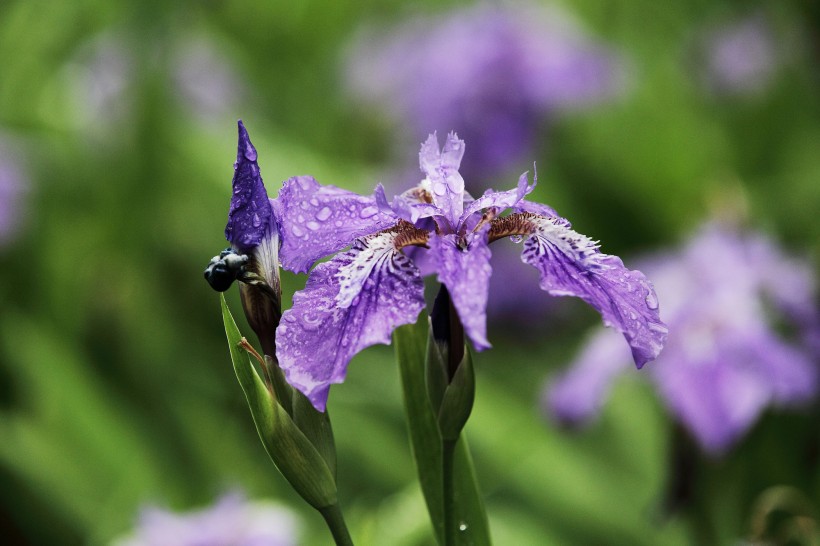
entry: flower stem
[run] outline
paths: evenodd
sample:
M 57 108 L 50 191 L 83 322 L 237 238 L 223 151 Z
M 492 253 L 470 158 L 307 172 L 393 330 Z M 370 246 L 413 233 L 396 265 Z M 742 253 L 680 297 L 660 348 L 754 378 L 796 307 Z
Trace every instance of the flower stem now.
M 442 453 L 443 485 L 444 517 L 444 530 L 445 546 L 455 546 L 457 538 L 456 506 L 454 479 L 454 457 L 456 444 L 458 440 L 444 440 Z
M 334 539 L 336 546 L 354 546 L 345 522 L 340 506 L 337 502 L 336 504 L 319 509 L 319 511 L 323 517 Z

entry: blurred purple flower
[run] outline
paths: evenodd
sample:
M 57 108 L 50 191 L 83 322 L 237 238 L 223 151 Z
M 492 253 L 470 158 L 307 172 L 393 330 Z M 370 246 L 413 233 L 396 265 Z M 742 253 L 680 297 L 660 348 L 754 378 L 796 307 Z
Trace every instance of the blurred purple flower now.
M 210 40 L 203 38 L 195 38 L 180 43 L 172 54 L 171 65 L 175 90 L 181 102 L 191 113 L 204 122 L 221 121 L 224 117 L 236 115 L 235 110 L 245 94 L 245 90 L 240 83 L 241 79 L 231 65 Z
M 270 502 L 249 502 L 240 494 L 234 493 L 223 496 L 213 507 L 186 513 L 175 513 L 153 507 L 145 508 L 141 513 L 136 531 L 131 537 L 115 542 L 116 546 L 295 546 L 298 542 L 297 520 L 290 510 Z
M 820 333 L 812 273 L 806 265 L 785 256 L 771 241 L 759 235 L 745 235 L 714 225 L 705 226 L 679 253 L 662 255 L 646 261 L 640 268 L 650 274 L 662 299 L 670 333 L 663 355 L 648 373 L 672 413 L 685 425 L 708 453 L 722 453 L 749 429 L 766 406 L 804 403 L 816 395 L 818 384 L 818 354 L 809 341 Z M 628 359 L 616 337 L 602 330 L 592 337 L 568 371 L 553 382 L 545 393 L 545 403 L 552 417 L 573 424 L 593 417 L 605 400 L 614 379 L 628 368 Z M 774 328 L 781 323 L 793 327 L 796 339 L 791 341 Z
M 769 83 L 780 62 L 773 29 L 762 15 L 756 14 L 737 21 L 709 33 L 704 41 L 705 54 L 703 75 L 710 90 L 720 94 L 744 94 L 760 91 Z
M 454 11 L 438 20 L 416 19 L 400 27 L 362 33 L 351 49 L 346 66 L 347 83 L 353 94 L 367 104 L 380 103 L 391 115 L 414 128 L 412 139 L 422 138 L 433 128 L 454 128 L 476 150 L 472 159 L 462 167 L 466 178 L 485 180 L 506 170 L 522 158 L 531 157 L 538 130 L 544 120 L 557 110 L 581 106 L 610 97 L 623 87 L 623 70 L 615 54 L 587 38 L 567 14 L 556 9 L 527 4 L 506 5 L 481 3 Z
M 24 215 L 23 211 L 24 197 L 28 190 L 29 183 L 16 152 L 11 145 L 4 140 L 0 138 L 0 246 L 7 244 L 18 234 Z
M 80 47 L 66 67 L 67 87 L 72 95 L 74 122 L 79 126 L 95 131 L 104 130 L 121 122 L 130 115 L 133 107 L 133 97 L 130 89 L 134 83 L 135 63 L 128 46 L 128 41 L 125 36 L 111 33 L 99 36 Z
M 426 178 L 417 186 L 397 196 L 389 203 L 380 184 L 372 197 L 365 197 L 331 186 L 322 186 L 308 175 L 287 180 L 274 203 L 282 233 L 281 262 L 286 269 L 306 273 L 317 260 L 353 244 L 352 248 L 313 268 L 305 289 L 293 295 L 293 307 L 284 313 L 277 331 L 277 357 L 289 383 L 303 392 L 320 411 L 325 409 L 330 384 L 343 382 L 348 364 L 356 353 L 376 343 L 388 344 L 394 328 L 414 322 L 425 304 L 421 265 L 402 250 L 416 246 L 447 291 L 467 336 L 478 351 L 491 347 L 486 336 L 486 312 L 491 274 L 489 243 L 506 237 L 523 241 L 521 259 L 540 273 L 540 288 L 555 296 L 578 296 L 600 312 L 605 324 L 619 330 L 627 340 L 638 368 L 659 354 L 667 331 L 658 315 L 658 303 L 651 283 L 638 271 L 628 271 L 618 257 L 600 253 L 598 243 L 572 230 L 569 222 L 547 206 L 523 199 L 534 189 L 525 172 L 514 189 L 500 192 L 489 190 L 476 200 L 464 192 L 465 182 L 458 171 L 466 145 L 452 132 L 441 149 L 434 134 L 422 145 L 418 160 Z M 499 216 L 508 209 L 514 211 L 506 216 Z

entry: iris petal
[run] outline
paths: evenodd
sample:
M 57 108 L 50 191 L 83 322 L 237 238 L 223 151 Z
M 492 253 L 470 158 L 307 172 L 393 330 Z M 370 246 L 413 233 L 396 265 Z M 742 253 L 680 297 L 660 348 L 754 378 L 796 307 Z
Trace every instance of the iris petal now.
M 528 182 L 528 173 L 524 172 L 520 177 L 516 188 L 506 191 L 496 192 L 488 189 L 482 196 L 470 203 L 465 209 L 460 221 L 462 223 L 473 214 L 481 213 L 482 210 L 489 208 L 496 208 L 501 212 L 506 209 L 516 206 L 523 198 L 523 197 L 533 191 L 538 179 L 534 179 L 532 186 Z
M 397 219 L 381 210 L 374 196 L 363 196 L 332 186 L 322 186 L 311 176 L 298 176 L 285 181 L 277 199 L 277 212 L 282 224 L 282 244 L 280 255 L 283 267 L 298 273 L 307 272 L 315 261 L 350 245 L 356 238 L 369 235 L 394 225 Z
M 465 332 L 477 350 L 481 351 L 491 346 L 486 337 L 486 309 L 489 292 L 489 284 L 492 271 L 490 264 L 491 253 L 487 244 L 487 226 L 482 231 L 468 235 L 466 247 L 459 246 L 455 235 L 433 236 L 430 240 L 431 260 L 438 274 L 438 280 L 446 286 Z
M 311 273 L 305 289 L 294 294 L 293 307 L 284 313 L 277 331 L 277 357 L 289 383 L 306 395 L 318 410 L 324 411 L 330 385 L 344 380 L 349 362 L 356 353 L 374 344 L 390 344 L 392 331 L 398 326 L 414 322 L 424 306 L 424 287 L 420 272 L 410 260 L 394 247 L 397 232 L 384 232 L 356 241 L 349 251 L 340 254 L 328 262 L 319 264 Z
M 238 123 L 238 147 L 232 184 L 233 191 L 225 233 L 226 239 L 245 254 L 258 245 L 267 235 L 271 221 L 271 208 L 257 162 L 257 153 L 241 120 Z
M 434 204 L 444 212 L 444 217 L 449 224 L 447 231 L 454 230 L 463 211 L 465 182 L 458 170 L 465 148 L 464 141 L 458 139 L 456 133 L 449 133 L 442 150 L 439 149 L 437 137 L 433 133 L 422 145 L 420 153 L 420 167 L 427 176 L 428 190 L 432 197 Z
M 533 216 L 531 220 L 536 230 L 525 242 L 522 257 L 523 261 L 537 268 L 541 276 L 541 288 L 552 295 L 561 296 L 567 295 L 579 297 L 591 305 L 601 314 L 605 324 L 621 331 L 631 347 L 634 360 L 639 368 L 659 354 L 667 335 L 667 326 L 659 319 L 658 302 L 653 286 L 640 271 L 626 269 L 619 257 L 601 253 L 596 242 L 570 229 L 565 219 Z

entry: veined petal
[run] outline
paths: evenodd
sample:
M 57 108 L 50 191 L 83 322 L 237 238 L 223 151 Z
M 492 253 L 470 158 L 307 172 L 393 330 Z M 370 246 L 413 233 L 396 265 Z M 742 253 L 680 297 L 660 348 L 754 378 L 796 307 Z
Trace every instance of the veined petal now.
M 580 297 L 595 308 L 602 316 L 605 324 L 621 331 L 630 345 L 636 365 L 640 368 L 647 362 L 656 358 L 663 346 L 668 331 L 666 325 L 659 319 L 658 302 L 653 286 L 640 271 L 626 269 L 619 257 L 601 253 L 596 242 L 570 229 L 563 218 L 550 218 L 534 215 L 529 219 L 534 227 L 532 235 L 525 241 L 522 256 L 523 261 L 537 268 L 541 275 L 541 288 L 556 296 L 570 295 Z
M 498 192 L 492 190 L 488 190 L 480 197 L 470 203 L 465 209 L 460 220 L 460 224 L 463 224 L 468 217 L 473 214 L 479 213 L 483 210 L 491 207 L 499 209 L 499 213 L 518 204 L 524 196 L 532 192 L 537 182 L 537 178 L 535 176 L 531 186 L 528 182 L 528 173 L 526 172 L 519 177 L 517 188 L 511 190 Z
M 233 191 L 225 233 L 226 239 L 240 251 L 246 253 L 258 245 L 268 233 L 271 216 L 271 209 L 257 162 L 257 153 L 241 120 L 238 123 L 238 147 L 232 184 Z
M 374 196 L 363 196 L 332 186 L 323 186 L 310 176 L 298 176 L 285 181 L 277 199 L 282 231 L 281 261 L 284 268 L 298 273 L 307 272 L 316 260 L 333 253 L 349 245 L 357 238 L 372 234 L 395 224 L 397 219 L 382 211 Z
M 430 193 L 434 204 L 444 212 L 444 217 L 450 224 L 450 229 L 454 230 L 463 211 L 464 192 L 465 184 L 463 179 L 458 170 L 464 151 L 464 141 L 458 139 L 456 133 L 449 133 L 443 149 L 439 149 L 437 137 L 433 133 L 422 146 L 420 153 L 420 167 L 427 177 L 423 183 L 423 187 Z
M 348 363 L 356 353 L 374 344 L 390 344 L 392 330 L 401 325 L 414 322 L 424 306 L 424 286 L 419 270 L 394 244 L 398 231 L 388 231 L 357 240 L 349 251 L 340 254 L 328 262 L 319 264 L 311 273 L 305 289 L 294 294 L 293 306 L 283 314 L 277 333 L 277 357 L 289 383 L 306 395 L 318 410 L 324 411 L 330 385 L 344 380 Z
M 438 280 L 446 286 L 464 329 L 476 349 L 480 351 L 490 347 L 486 334 L 486 309 L 489 292 L 489 284 L 492 271 L 490 264 L 491 253 L 488 246 L 487 233 L 489 225 L 478 232 L 469 234 L 466 248 L 458 247 L 456 235 L 431 236 L 430 241 L 430 253 L 438 275 Z
M 540 203 L 524 200 L 526 199 L 522 199 L 514 206 L 515 212 L 526 212 L 547 217 L 558 217 L 557 212 L 550 206 Z M 570 227 L 570 223 L 565 220 L 567 227 Z

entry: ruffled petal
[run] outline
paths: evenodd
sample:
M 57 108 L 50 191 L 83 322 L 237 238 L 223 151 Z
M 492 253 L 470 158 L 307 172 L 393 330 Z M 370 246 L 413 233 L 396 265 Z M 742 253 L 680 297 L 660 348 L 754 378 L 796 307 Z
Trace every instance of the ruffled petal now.
M 460 220 L 460 225 L 473 214 L 479 213 L 483 210 L 489 208 L 497 208 L 499 213 L 506 209 L 513 207 L 521 201 L 525 195 L 531 193 L 538 181 L 535 177 L 531 186 L 528 181 L 528 173 L 526 172 L 519 177 L 518 183 L 516 188 L 511 190 L 498 192 L 492 190 L 488 190 L 480 197 L 470 203 L 465 209 Z
M 621 331 L 630 345 L 636 365 L 640 368 L 647 362 L 655 359 L 662 349 L 668 331 L 666 325 L 659 319 L 658 302 L 653 286 L 640 271 L 626 269 L 619 257 L 601 253 L 593 240 L 570 229 L 565 219 L 534 216 L 530 219 L 536 231 L 525 241 L 522 256 L 523 261 L 537 268 L 541 276 L 541 288 L 556 296 L 578 296 L 591 305 L 601 314 L 605 324 Z
M 257 162 L 257 153 L 241 120 L 238 123 L 238 147 L 232 183 L 233 191 L 225 233 L 226 239 L 241 252 L 246 253 L 258 245 L 267 236 L 271 220 L 271 209 Z
M 392 331 L 398 326 L 414 322 L 424 306 L 424 285 L 419 271 L 407 257 L 395 248 L 394 241 L 398 232 L 392 231 L 357 240 L 349 251 L 339 254 L 330 261 L 319 264 L 311 273 L 305 289 L 294 294 L 293 306 L 284 313 L 277 331 L 277 357 L 289 383 L 306 395 L 318 410 L 324 411 L 330 385 L 344 380 L 348 363 L 356 353 L 374 344 L 389 344 Z
M 514 207 L 515 212 L 526 212 L 552 218 L 553 217 L 558 217 L 557 212 L 550 206 L 540 203 L 524 200 L 526 199 L 521 199 Z M 568 221 L 563 220 L 567 222 L 568 228 L 570 225 Z
M 444 211 L 434 204 L 426 202 L 422 200 L 423 190 L 420 188 L 414 188 L 398 195 L 395 195 L 391 204 L 387 205 L 388 209 L 396 216 L 413 224 L 417 224 L 420 219 L 427 218 L 441 217 L 445 215 Z M 383 188 L 380 195 L 377 187 L 376 197 L 382 207 Z
M 490 347 L 486 334 L 486 309 L 489 292 L 489 286 L 492 270 L 490 263 L 491 253 L 487 244 L 487 226 L 482 231 L 469 235 L 466 248 L 459 248 L 455 235 L 433 236 L 430 240 L 430 254 L 438 275 L 438 280 L 446 286 L 464 329 L 476 349 L 480 351 Z
M 332 186 L 323 186 L 310 176 L 298 176 L 285 181 L 277 199 L 283 239 L 280 254 L 283 268 L 299 273 L 307 272 L 315 261 L 348 246 L 357 238 L 372 234 L 394 225 L 397 218 L 381 210 L 374 196 L 363 196 Z
M 465 181 L 458 171 L 465 147 L 464 141 L 458 139 L 456 133 L 449 133 L 443 148 L 439 149 L 437 137 L 433 133 L 422 146 L 420 153 L 420 167 L 427 177 L 423 185 L 431 194 L 434 204 L 444 212 L 444 217 L 450 224 L 448 232 L 454 230 L 463 211 Z

